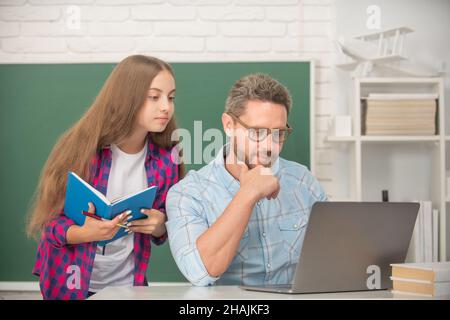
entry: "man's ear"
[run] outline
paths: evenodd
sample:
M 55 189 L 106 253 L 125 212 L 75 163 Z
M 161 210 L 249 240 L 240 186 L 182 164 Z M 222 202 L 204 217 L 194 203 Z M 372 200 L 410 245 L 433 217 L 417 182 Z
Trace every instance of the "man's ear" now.
M 231 137 L 233 134 L 234 126 L 234 122 L 231 116 L 225 113 L 223 113 L 222 116 L 222 123 L 225 134 L 229 137 Z

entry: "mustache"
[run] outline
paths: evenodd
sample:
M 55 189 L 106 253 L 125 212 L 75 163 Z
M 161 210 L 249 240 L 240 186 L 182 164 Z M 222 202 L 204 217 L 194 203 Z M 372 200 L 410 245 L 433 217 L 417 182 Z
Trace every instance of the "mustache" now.
M 274 161 L 274 156 L 271 151 L 266 151 L 264 152 L 257 152 L 253 154 L 246 158 L 247 165 L 249 165 L 249 167 L 254 167 L 258 164 L 262 165 L 265 167 L 271 167 Z M 258 162 L 258 157 L 259 158 L 260 162 L 259 160 Z M 258 163 L 253 163 L 253 162 L 257 162 Z M 260 158 L 264 158 L 262 159 L 260 159 Z M 252 159 L 252 161 L 249 160 Z
M 252 168 L 259 164 L 265 167 L 270 167 L 276 159 L 277 153 L 267 148 L 261 147 L 263 148 L 254 149 L 246 154 L 245 149 L 238 149 L 238 142 L 236 136 L 232 145 L 232 151 L 238 160 L 243 162 L 250 168 Z M 260 163 L 258 160 L 258 158 L 266 158 Z
M 258 151 L 253 152 L 249 154 L 249 156 L 254 157 L 259 157 L 272 158 L 273 154 L 272 155 L 272 151 L 263 150 L 263 151 L 258 150 Z

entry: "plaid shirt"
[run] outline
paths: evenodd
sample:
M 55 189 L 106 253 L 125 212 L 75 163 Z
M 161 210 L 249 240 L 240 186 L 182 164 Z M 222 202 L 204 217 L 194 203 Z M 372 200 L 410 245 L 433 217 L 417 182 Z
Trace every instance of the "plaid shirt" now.
M 167 218 L 166 227 L 168 232 L 170 248 L 179 269 L 188 280 L 196 286 L 219 285 L 270 285 L 291 283 L 300 254 L 312 205 L 317 201 L 327 201 L 327 196 L 317 180 L 303 165 L 280 158 L 273 164 L 272 169 L 280 184 L 280 191 L 276 199 L 268 200 L 264 198 L 259 200 L 254 207 L 234 258 L 225 273 L 218 277 L 214 277 L 209 274 L 200 256 L 196 243 L 198 237 L 217 221 L 239 190 L 240 184 L 225 168 L 223 151 L 220 151 L 214 160 L 198 171 L 190 171 L 185 178 L 170 189 L 167 198 Z
M 61 210 L 61 215 L 49 223 L 43 232 L 38 246 L 36 262 L 32 272 L 40 278 L 40 289 L 44 299 L 83 299 L 87 297 L 97 244 L 96 242 L 83 243 L 76 245 L 68 245 L 66 239 L 66 233 L 69 227 L 75 224 L 74 221 L 65 216 Z M 145 166 L 149 186 L 156 185 L 158 189 L 153 208 L 165 213 L 165 203 L 168 189 L 178 181 L 178 166 L 171 160 L 171 149 L 158 148 L 149 137 Z M 134 286 L 140 286 L 147 285 L 146 272 L 151 252 L 151 239 L 156 246 L 164 243 L 167 238 L 167 234 L 157 238 L 147 234 L 134 233 Z M 106 195 L 108 181 L 112 160 L 111 150 L 107 147 L 99 151 L 90 163 L 94 178 L 90 182 L 96 189 Z

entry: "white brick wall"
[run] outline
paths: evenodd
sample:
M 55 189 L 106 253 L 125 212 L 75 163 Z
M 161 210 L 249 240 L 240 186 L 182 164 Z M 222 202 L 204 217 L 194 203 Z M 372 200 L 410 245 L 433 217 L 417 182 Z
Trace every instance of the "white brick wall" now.
M 334 102 L 332 63 L 334 52 L 330 40 L 334 30 L 334 0 L 0 0 L 0 63 L 47 62 L 116 62 L 133 53 L 152 54 L 169 61 L 269 60 L 315 59 L 317 68 L 315 73 L 316 89 L 315 96 L 316 114 L 316 175 L 330 195 L 332 189 L 331 152 L 323 141 L 329 120 L 335 109 Z M 79 27 L 74 29 L 74 11 L 80 13 Z

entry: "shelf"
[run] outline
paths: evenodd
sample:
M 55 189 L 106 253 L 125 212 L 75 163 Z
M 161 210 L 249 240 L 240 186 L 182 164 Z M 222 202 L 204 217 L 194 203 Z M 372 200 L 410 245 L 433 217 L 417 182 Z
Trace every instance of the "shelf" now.
M 363 77 L 358 79 L 361 84 L 420 84 L 425 83 L 429 84 L 430 83 L 435 84 L 440 82 L 442 78 L 436 77 L 381 77 Z
M 404 94 L 400 93 L 399 94 L 391 93 L 382 93 L 371 97 L 367 96 L 365 96 L 361 97 L 361 100 L 380 101 L 394 101 L 415 100 L 436 100 L 440 97 L 436 94 L 424 94 L 408 93 Z
M 350 136 L 344 137 L 346 136 L 341 137 L 337 136 L 327 136 L 327 141 L 332 142 L 352 142 L 356 141 L 356 137 L 354 136 Z
M 445 136 L 445 140 L 448 141 L 450 141 L 450 136 Z
M 328 136 L 327 139 L 328 142 L 354 142 L 358 140 L 358 139 L 363 142 L 436 142 L 440 141 L 440 136 L 362 136 L 358 138 L 354 136 L 345 137 L 333 136 Z M 449 140 L 446 141 L 450 141 L 450 138 Z
M 427 142 L 425 141 L 437 142 L 440 140 L 440 136 L 361 136 L 361 141 L 374 142 Z

